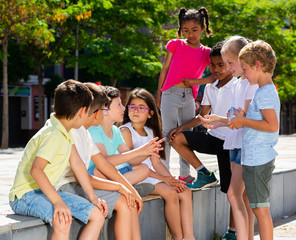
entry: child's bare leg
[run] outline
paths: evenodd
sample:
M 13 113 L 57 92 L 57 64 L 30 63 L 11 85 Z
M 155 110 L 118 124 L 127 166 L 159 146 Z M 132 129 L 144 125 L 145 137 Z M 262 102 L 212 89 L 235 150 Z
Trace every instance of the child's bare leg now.
M 174 240 L 180 240 L 182 239 L 182 235 L 181 220 L 180 214 L 179 199 L 175 190 L 175 189 L 165 183 L 159 183 L 155 185 L 155 189 L 152 193 L 152 194 L 159 195 L 164 199 L 165 203 L 165 217 L 171 232 Z
M 114 229 L 115 239 L 124 240 L 128 240 L 132 239 L 132 212 L 129 208 L 126 201 L 125 196 L 121 195 L 116 203 L 114 207 L 114 209 L 116 212 L 116 216 L 114 225 Z
M 243 194 L 243 199 L 245 204 L 248 215 L 248 220 L 249 224 L 248 225 L 249 227 L 248 232 L 249 230 L 248 237 L 249 235 L 249 240 L 253 240 L 254 238 L 254 225 L 255 217 L 253 212 L 251 208 L 250 207 L 250 206 L 247 194 L 245 188 Z
M 101 229 L 104 223 L 105 218 L 97 207 L 94 207 L 91 212 L 88 223 L 87 223 L 82 232 L 79 238 L 81 240 L 97 240 L 99 236 L 100 232 Z
M 67 225 L 64 223 L 60 223 L 59 219 L 57 218 L 55 218 L 55 222 L 53 219 L 52 221 L 53 233 L 51 239 L 54 240 L 67 240 L 69 239 L 69 235 L 71 226 L 71 224 Z
M 195 168 L 196 168 L 203 164 L 200 161 L 189 147 L 187 140 L 184 135 L 183 133 L 180 133 L 176 135 L 172 143 L 171 143 L 174 149 L 190 164 Z
M 132 171 L 130 171 L 122 175 L 133 185 L 136 184 L 147 178 L 149 175 L 150 170 L 148 166 L 145 164 L 138 164 L 140 165 L 133 166 Z
M 257 219 L 259 228 L 260 239 L 263 240 L 273 240 L 273 224 L 271 216 L 269 207 L 263 207 L 261 208 L 254 208 L 252 209 Z
M 181 193 L 178 193 L 178 195 L 180 202 L 180 207 L 181 223 L 183 234 L 183 238 L 186 240 L 194 240 L 193 227 L 193 217 L 192 198 L 192 193 L 190 189 L 187 189 Z
M 227 194 L 227 196 L 232 208 L 233 217 L 234 219 L 236 232 L 237 234 L 237 238 L 241 240 L 247 240 L 248 238 L 248 228 L 249 230 L 248 221 L 248 215 L 246 207 L 244 202 L 243 199 L 244 183 L 242 179 L 242 166 L 231 161 L 231 165 L 232 173 L 230 185 Z
M 138 210 L 137 208 L 133 208 L 132 211 L 132 238 L 130 239 L 135 240 L 141 240 L 140 227 L 138 214 Z

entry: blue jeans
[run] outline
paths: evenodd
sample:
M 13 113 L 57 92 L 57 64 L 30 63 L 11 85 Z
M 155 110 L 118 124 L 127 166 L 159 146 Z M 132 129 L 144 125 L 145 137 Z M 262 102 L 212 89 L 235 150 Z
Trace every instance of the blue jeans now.
M 171 130 L 191 120 L 195 117 L 195 101 L 193 97 L 192 89 L 190 88 L 171 87 L 171 88 L 162 92 L 161 103 L 161 114 L 163 126 L 163 136 L 165 137 L 166 141 L 165 154 L 166 152 L 166 160 L 162 161 L 169 171 L 170 155 L 171 146 L 168 139 L 169 133 L 170 135 Z M 190 164 L 182 158 L 180 156 L 180 175 L 185 176 L 189 175 L 190 171 Z
M 9 203 L 13 211 L 17 214 L 36 217 L 52 225 L 52 220 L 54 209 L 52 203 L 40 189 L 34 190 L 26 193 L 19 199 L 15 197 L 15 201 Z M 94 205 L 86 199 L 76 195 L 66 192 L 57 191 L 58 193 L 69 208 L 71 210 L 72 216 L 78 219 L 84 223 L 87 224 L 89 217 Z

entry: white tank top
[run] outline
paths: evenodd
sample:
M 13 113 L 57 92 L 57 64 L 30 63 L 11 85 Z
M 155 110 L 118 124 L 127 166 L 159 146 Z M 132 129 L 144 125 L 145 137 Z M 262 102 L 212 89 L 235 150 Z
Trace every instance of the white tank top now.
M 144 127 L 145 132 L 146 130 L 147 136 L 142 136 L 135 130 L 130 122 L 129 122 L 119 127 L 121 128 L 126 127 L 130 130 L 132 137 L 133 148 L 137 148 L 147 143 L 154 138 L 153 131 L 153 130 L 145 126 Z M 142 181 L 143 182 L 148 182 L 154 184 L 154 185 L 163 181 L 154 178 L 148 177 L 148 178 Z M 142 163 L 146 164 L 150 169 L 154 171 L 150 158 L 150 157 L 145 160 Z

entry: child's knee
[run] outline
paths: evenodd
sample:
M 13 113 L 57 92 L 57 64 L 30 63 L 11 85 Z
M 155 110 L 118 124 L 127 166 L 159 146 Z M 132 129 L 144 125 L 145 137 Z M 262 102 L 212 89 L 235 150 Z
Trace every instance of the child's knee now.
M 227 192 L 227 198 L 230 203 L 232 203 L 235 199 L 235 195 L 234 190 L 233 192 L 231 188 L 229 188 Z
M 97 226 L 102 226 L 104 223 L 105 219 L 101 211 L 95 206 L 92 210 L 90 214 L 89 221 L 94 222 L 97 224 L 99 225 Z
M 256 208 L 252 208 L 253 213 L 258 217 L 266 216 L 270 216 L 270 208 L 268 207 L 260 207 Z
M 177 202 L 179 202 L 179 198 L 177 193 L 175 189 L 171 188 L 170 188 L 166 190 L 163 197 L 166 201 Z
M 188 188 L 186 189 L 182 192 L 178 194 L 179 199 L 181 200 L 185 200 L 192 199 L 192 191 Z
M 183 133 L 178 133 L 173 139 L 172 143 L 171 143 L 173 147 L 177 145 L 185 144 L 185 140 L 186 140 Z
M 60 236 L 64 236 L 66 240 L 66 236 L 69 236 L 71 227 L 71 224 L 66 224 L 63 222 L 62 224 L 59 219 L 59 218 L 54 219 L 56 220 L 52 220 L 52 226 L 55 234 L 59 235 Z
M 139 166 L 143 173 L 143 175 L 147 175 L 147 178 L 148 176 L 150 172 L 150 171 L 149 167 L 145 164 L 141 163 L 143 164 L 140 164 Z
M 118 198 L 118 199 L 114 207 L 114 210 L 118 213 L 120 213 L 129 214 L 130 210 L 127 204 L 126 198 L 122 195 Z

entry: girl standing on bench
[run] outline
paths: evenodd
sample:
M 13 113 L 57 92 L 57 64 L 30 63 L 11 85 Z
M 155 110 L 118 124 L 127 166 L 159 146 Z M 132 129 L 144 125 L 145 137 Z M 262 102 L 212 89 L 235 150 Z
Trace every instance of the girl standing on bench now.
M 152 156 L 143 161 L 152 170 L 149 176 L 144 182 L 149 182 L 155 185 L 155 190 L 151 193 L 154 195 L 159 195 L 165 200 L 165 216 L 174 240 L 188 239 L 195 239 L 193 233 L 193 221 L 192 198 L 191 190 L 184 185 L 185 182 L 175 179 L 174 178 L 163 164 L 160 158 L 165 159 L 165 151 L 159 153 L 160 157 Z M 147 90 L 137 88 L 131 92 L 126 103 L 126 108 L 124 114 L 123 124 L 120 128 L 122 136 L 126 144 L 132 149 L 136 148 L 148 142 L 156 136 L 162 138 L 161 126 L 161 122 L 154 98 Z

